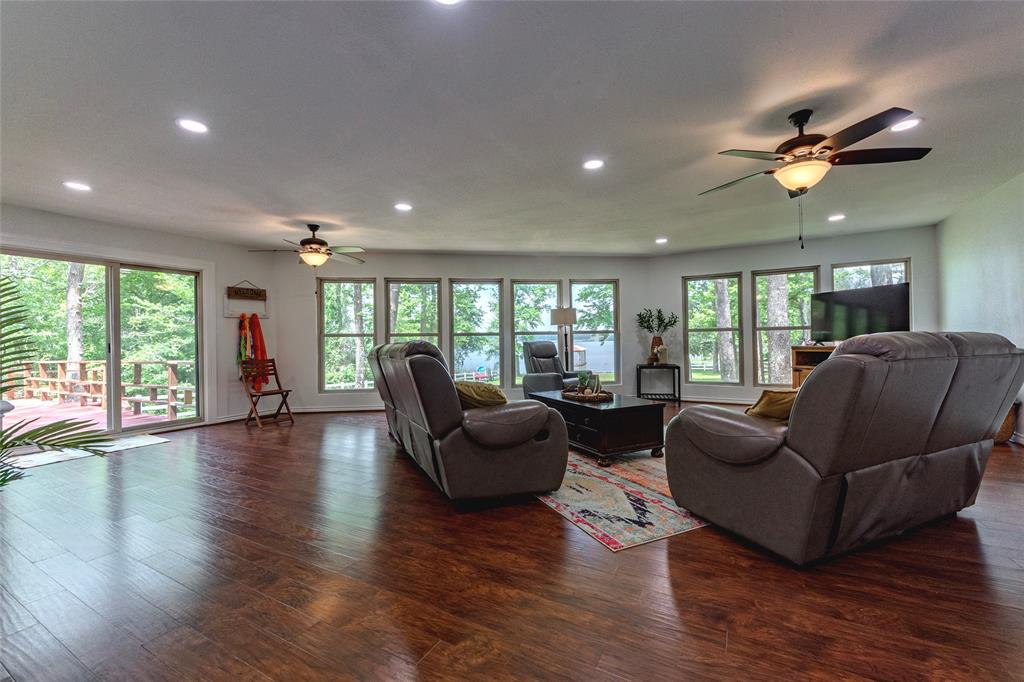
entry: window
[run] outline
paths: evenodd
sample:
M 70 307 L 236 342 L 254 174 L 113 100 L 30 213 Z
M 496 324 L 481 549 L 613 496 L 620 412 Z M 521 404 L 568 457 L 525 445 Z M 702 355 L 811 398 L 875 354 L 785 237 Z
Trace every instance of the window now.
M 618 280 L 588 281 L 576 280 L 570 282 L 571 304 L 577 311 L 577 321 L 572 330 L 572 349 L 573 359 L 572 368 L 576 370 L 589 370 L 598 375 L 603 382 L 617 382 L 619 378 L 618 367 Z
M 440 347 L 440 315 L 439 298 L 440 280 L 387 279 L 386 284 L 388 299 L 387 338 L 389 343 L 403 342 L 421 339 Z
M 803 343 L 810 337 L 810 306 L 811 296 L 818 289 L 818 267 L 793 270 L 752 272 L 753 286 L 755 342 L 755 383 L 765 385 L 792 385 L 791 346 Z
M 740 311 L 741 301 L 741 273 L 683 278 L 684 345 L 686 349 L 684 356 L 686 382 L 695 383 L 718 383 L 741 384 L 742 370 L 741 338 L 742 332 Z
M 321 392 L 368 389 L 374 387 L 373 375 L 366 359 L 374 344 L 375 336 L 375 284 L 374 280 L 345 280 L 320 278 L 318 284 L 320 345 L 319 350 L 320 359 L 319 386 Z
M 910 281 L 910 259 L 898 259 L 896 260 L 838 264 L 832 265 L 833 291 L 843 290 L 904 283 Z
M 480 381 L 501 386 L 503 359 L 500 329 L 502 314 L 501 306 L 502 280 L 450 280 L 451 322 L 451 366 L 453 377 L 457 380 Z
M 558 279 L 551 281 L 513 281 L 512 286 L 513 320 L 513 341 L 516 357 L 515 385 L 519 385 L 521 377 L 525 374 L 525 361 L 523 357 L 523 341 L 548 340 L 558 344 L 557 326 L 550 324 L 550 310 L 559 306 L 561 298 L 561 283 Z

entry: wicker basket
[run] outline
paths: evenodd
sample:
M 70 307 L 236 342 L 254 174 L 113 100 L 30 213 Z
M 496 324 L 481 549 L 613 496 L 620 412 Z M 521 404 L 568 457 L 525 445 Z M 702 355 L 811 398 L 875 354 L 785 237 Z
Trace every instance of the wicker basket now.
M 993 439 L 996 444 L 1006 443 L 1014 434 L 1018 418 L 1019 411 L 1021 407 L 1021 403 L 1015 402 L 1011 407 L 999 430 Z
M 573 390 L 563 390 L 561 394 L 563 398 L 580 402 L 588 402 L 599 403 L 612 401 L 614 397 L 612 393 L 605 391 L 601 391 L 597 393 L 587 394 L 581 394 Z

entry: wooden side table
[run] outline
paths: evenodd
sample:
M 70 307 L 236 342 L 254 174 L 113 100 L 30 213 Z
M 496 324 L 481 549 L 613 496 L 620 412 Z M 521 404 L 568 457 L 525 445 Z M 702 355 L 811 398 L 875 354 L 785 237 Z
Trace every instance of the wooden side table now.
M 673 364 L 636 364 L 636 392 L 638 397 L 647 399 L 679 402 L 681 399 L 681 369 L 679 365 Z M 645 392 L 642 387 L 642 378 L 645 372 L 651 371 L 671 371 L 673 375 L 672 385 L 673 389 L 673 393 L 661 393 Z

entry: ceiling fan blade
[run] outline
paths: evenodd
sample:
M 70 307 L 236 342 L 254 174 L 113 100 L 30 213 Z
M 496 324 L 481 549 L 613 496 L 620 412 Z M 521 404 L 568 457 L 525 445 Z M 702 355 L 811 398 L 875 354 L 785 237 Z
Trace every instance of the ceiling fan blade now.
M 283 241 L 287 243 L 292 245 L 301 247 L 301 244 L 298 243 L 288 239 L 283 239 Z
M 340 253 L 333 253 L 331 257 L 333 259 L 352 264 L 364 264 L 365 261 L 356 257 L 347 255 Z
M 251 249 L 247 252 L 288 252 L 297 253 L 297 251 L 293 249 L 267 249 L 253 250 Z
M 761 171 L 745 176 L 724 184 L 705 191 L 697 195 L 702 196 L 706 194 L 725 189 L 753 177 L 761 175 L 771 175 L 776 171 L 772 168 L 771 170 Z
M 833 154 L 827 160 L 834 165 L 846 165 L 869 164 L 911 161 L 921 159 L 930 152 L 932 148 L 882 148 L 878 149 L 852 150 Z
M 336 253 L 361 253 L 366 252 L 364 248 L 356 246 L 329 246 L 328 248 L 332 251 Z
M 827 147 L 835 152 L 849 146 L 883 130 L 895 124 L 913 113 L 909 110 L 895 107 L 863 120 L 823 140 L 814 147 L 814 152 Z
M 770 161 L 777 161 L 783 159 L 784 155 L 778 154 L 774 152 L 746 150 L 739 150 L 733 149 L 720 152 L 718 154 L 746 158 Z

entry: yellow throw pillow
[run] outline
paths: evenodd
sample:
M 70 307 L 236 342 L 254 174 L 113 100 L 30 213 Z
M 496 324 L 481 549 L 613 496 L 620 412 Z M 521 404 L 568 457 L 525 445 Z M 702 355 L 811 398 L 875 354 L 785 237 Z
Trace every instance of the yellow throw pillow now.
M 794 390 L 765 390 L 755 404 L 745 410 L 746 414 L 788 422 L 798 391 Z
M 463 410 L 475 408 L 502 405 L 508 402 L 506 395 L 499 387 L 487 383 L 466 381 L 455 381 L 455 387 Z

